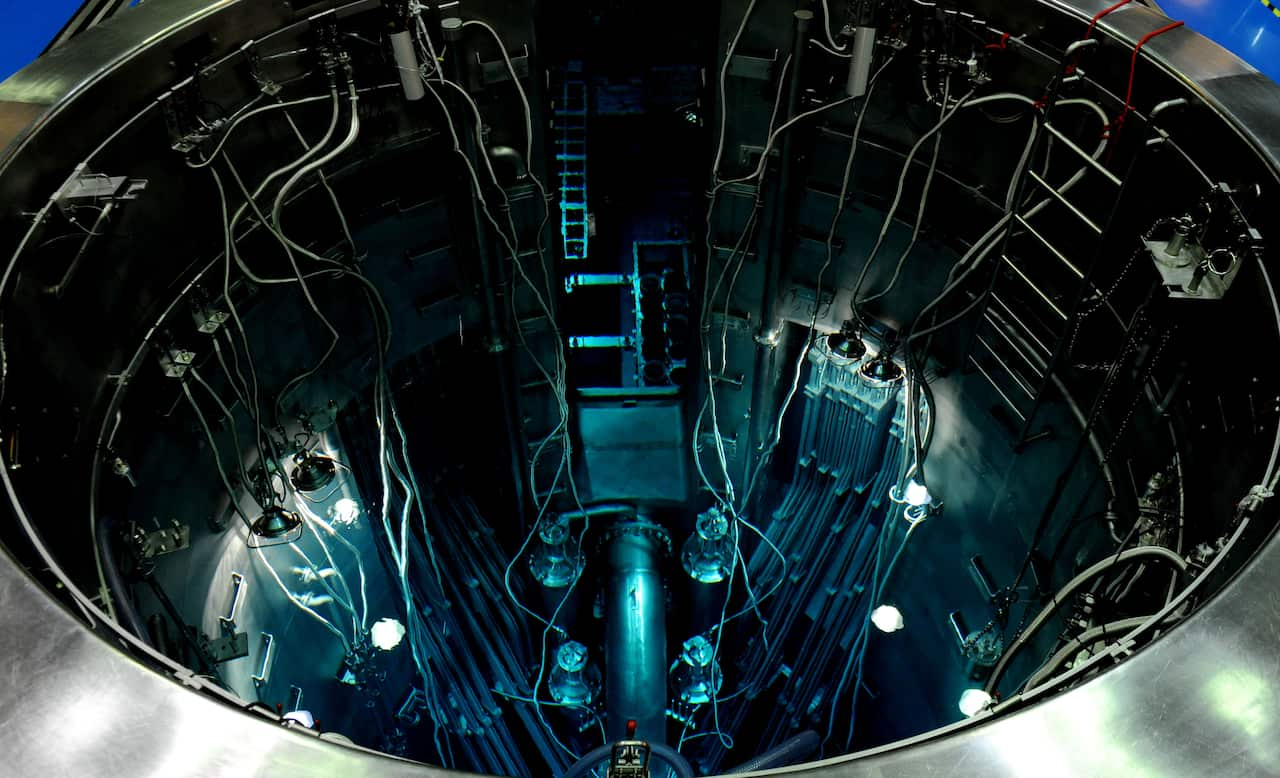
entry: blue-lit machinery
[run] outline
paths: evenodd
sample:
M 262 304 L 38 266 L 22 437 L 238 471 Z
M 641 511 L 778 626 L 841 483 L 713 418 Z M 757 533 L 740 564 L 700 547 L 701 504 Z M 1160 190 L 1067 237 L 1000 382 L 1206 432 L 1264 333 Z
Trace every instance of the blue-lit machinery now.
M 0 523 L 0 647 L 14 682 L 0 694 L 6 761 L 20 774 L 290 774 L 695 776 L 797 765 L 802 775 L 1278 774 L 1274 645 L 1280 386 L 1265 356 L 1280 346 L 1269 215 L 1280 201 L 1279 88 L 1190 30 L 1141 4 L 730 0 L 716 4 L 586 2 L 567 8 L 520 2 L 167 0 L 119 13 L 0 85 L 0 464 L 10 520 Z

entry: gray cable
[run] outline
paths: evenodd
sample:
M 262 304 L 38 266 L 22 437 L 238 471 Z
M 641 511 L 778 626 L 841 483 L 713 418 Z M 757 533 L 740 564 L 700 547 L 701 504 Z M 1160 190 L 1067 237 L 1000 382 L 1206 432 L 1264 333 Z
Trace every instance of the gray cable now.
M 1069 598 L 1084 584 L 1115 566 L 1136 558 L 1154 557 L 1170 563 L 1181 573 L 1186 574 L 1187 562 L 1174 552 L 1161 546 L 1138 546 L 1102 560 L 1090 566 L 1073 578 L 1054 595 L 1052 601 L 1042 609 L 1017 639 L 1001 655 L 983 689 L 989 693 L 993 692 L 1012 658 L 1025 646 L 1038 630 L 1057 610 L 1063 602 Z

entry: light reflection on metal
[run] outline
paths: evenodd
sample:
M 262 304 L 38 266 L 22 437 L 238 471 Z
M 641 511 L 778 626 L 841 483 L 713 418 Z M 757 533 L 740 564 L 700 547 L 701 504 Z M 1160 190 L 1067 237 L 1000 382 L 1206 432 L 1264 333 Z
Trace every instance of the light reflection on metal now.
M 261 632 L 261 658 L 258 672 L 250 678 L 259 690 L 268 683 L 274 658 L 273 653 L 275 639 L 273 635 L 266 632 Z

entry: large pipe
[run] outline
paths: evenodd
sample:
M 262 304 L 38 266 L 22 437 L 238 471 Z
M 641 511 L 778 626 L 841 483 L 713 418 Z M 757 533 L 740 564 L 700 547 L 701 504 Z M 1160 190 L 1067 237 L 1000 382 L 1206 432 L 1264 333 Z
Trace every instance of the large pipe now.
M 526 519 L 525 441 L 523 436 L 516 373 L 497 294 L 504 278 L 503 265 L 497 255 L 480 204 L 481 192 L 476 192 L 469 199 L 477 250 L 482 303 L 488 332 L 487 348 L 494 357 L 515 500 L 520 527 L 527 526 Z M 456 17 L 448 17 L 441 21 L 442 36 L 446 46 L 452 80 L 464 88 L 467 83 L 467 51 L 462 39 L 463 21 Z M 460 97 L 454 96 L 448 99 L 454 106 L 453 116 L 458 118 L 458 132 L 465 156 L 476 170 L 480 170 L 482 152 L 474 133 L 467 129 L 465 117 L 470 115 L 468 107 Z
M 776 386 L 775 369 L 779 330 L 777 311 L 780 280 L 788 270 L 790 249 L 789 225 L 792 200 L 790 190 L 795 151 L 793 130 L 788 130 L 782 137 L 780 152 L 779 177 L 769 215 L 767 229 L 761 230 L 766 240 L 764 278 L 760 309 L 757 356 L 752 392 L 750 446 L 763 445 L 766 430 L 771 428 L 772 397 Z M 794 11 L 794 30 L 790 69 L 790 80 L 785 118 L 789 120 L 798 114 L 804 57 L 808 44 L 808 27 L 815 14 L 807 10 Z
M 664 743 L 666 734 L 667 666 L 665 611 L 665 593 L 659 568 L 664 546 L 659 529 L 644 522 L 628 522 L 615 526 L 607 546 L 608 575 L 605 612 L 607 624 L 605 652 L 607 715 L 610 740 L 626 739 L 626 723 L 633 719 L 637 724 L 636 737 L 651 743 Z

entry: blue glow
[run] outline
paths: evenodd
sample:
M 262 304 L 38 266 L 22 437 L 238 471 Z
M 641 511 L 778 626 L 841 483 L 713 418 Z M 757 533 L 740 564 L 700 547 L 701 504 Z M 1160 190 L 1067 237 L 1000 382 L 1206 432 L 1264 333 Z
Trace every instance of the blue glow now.
M 1188 27 L 1218 43 L 1275 81 L 1280 82 L 1280 19 L 1265 5 L 1257 0 L 1234 0 L 1230 2 L 1208 2 L 1204 0 L 1161 0 L 1160 9 L 1171 18 L 1185 21 Z
M 588 257 L 589 221 L 587 194 L 587 139 L 588 93 L 586 84 L 578 80 L 566 80 L 563 85 L 562 98 L 555 112 L 558 135 L 556 142 L 558 148 L 556 158 L 559 166 L 560 190 L 561 231 L 565 260 L 582 260 Z
M 4 80 L 39 56 L 46 46 L 59 32 L 81 5 L 82 0 L 41 0 L 37 2 L 24 2 L 20 0 L 4 0 L 0 5 L 0 17 L 4 20 L 0 27 L 0 81 Z

